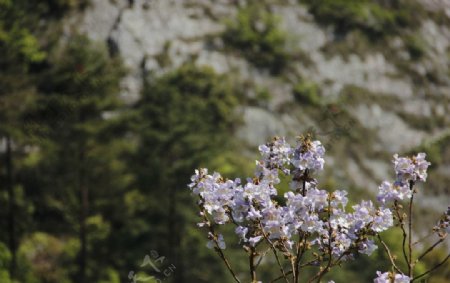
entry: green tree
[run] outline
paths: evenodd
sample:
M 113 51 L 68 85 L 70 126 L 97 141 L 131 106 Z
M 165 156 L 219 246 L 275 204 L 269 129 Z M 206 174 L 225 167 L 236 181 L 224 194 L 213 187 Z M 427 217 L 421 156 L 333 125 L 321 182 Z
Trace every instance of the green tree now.
M 91 44 L 87 38 L 77 35 L 52 52 L 43 70 L 38 84 L 39 98 L 33 111 L 27 118 L 36 125 L 30 128 L 30 135 L 36 138 L 40 150 L 36 154 L 36 168 L 31 167 L 28 173 L 35 176 L 27 179 L 38 181 L 33 184 L 28 184 L 29 193 L 38 198 L 36 217 L 45 215 L 46 219 L 39 228 L 58 236 L 73 236 L 78 233 L 79 249 L 77 258 L 78 264 L 76 282 L 96 282 L 104 275 L 98 267 L 106 267 L 111 264 L 105 242 L 111 237 L 114 219 L 119 213 L 113 206 L 119 207 L 125 191 L 132 177 L 127 171 L 122 157 L 131 147 L 122 137 L 125 133 L 123 121 L 118 112 L 123 106 L 119 97 L 119 83 L 124 71 L 118 58 L 109 58 L 104 46 Z
M 0 100 L 0 139 L 5 143 L 5 149 L 2 153 L 1 182 L 5 187 L 8 211 L 6 217 L 8 236 L 0 240 L 6 240 L 11 254 L 10 267 L 11 278 L 15 277 L 17 261 L 16 252 L 18 244 L 19 232 L 17 217 L 19 213 L 16 194 L 19 185 L 16 179 L 16 173 L 20 157 L 24 152 L 24 147 L 27 143 L 22 130 L 23 115 L 33 102 L 35 94 L 30 73 L 30 66 L 45 59 L 45 54 L 41 49 L 36 38 L 27 24 L 20 17 L 22 13 L 20 3 L 6 0 L 0 0 L 0 55 Z
M 258 4 L 252 4 L 239 10 L 236 20 L 227 22 L 227 28 L 223 34 L 224 41 L 231 47 L 242 53 L 245 58 L 257 67 L 269 69 L 273 73 L 280 73 L 288 63 L 288 55 L 285 49 L 285 44 L 287 36 L 279 27 L 279 19 L 269 11 L 265 9 L 264 5 Z
M 137 162 L 136 172 L 140 193 L 149 195 L 147 217 L 151 231 L 141 231 L 149 234 L 149 243 L 154 249 L 158 249 L 168 257 L 177 268 L 172 279 L 176 282 L 196 281 L 211 282 L 217 278 L 220 267 L 215 274 L 199 275 L 198 262 L 209 262 L 212 269 L 217 268 L 211 262 L 216 262 L 211 254 L 204 254 L 197 247 L 202 244 L 203 235 L 184 225 L 193 225 L 196 217 L 186 189 L 186 182 L 196 167 L 203 166 L 211 160 L 211 156 L 222 156 L 233 148 L 231 135 L 237 123 L 236 117 L 233 113 L 238 103 L 238 96 L 226 76 L 218 75 L 209 67 L 197 67 L 191 64 L 186 64 L 160 78 L 149 78 L 145 80 L 142 98 L 136 105 L 139 121 L 137 131 L 139 139 L 139 147 L 136 158 Z

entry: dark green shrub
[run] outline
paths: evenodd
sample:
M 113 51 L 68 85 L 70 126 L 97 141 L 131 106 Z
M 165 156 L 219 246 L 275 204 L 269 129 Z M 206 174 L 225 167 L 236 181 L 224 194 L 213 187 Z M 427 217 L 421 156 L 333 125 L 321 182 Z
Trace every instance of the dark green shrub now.
M 309 6 L 309 10 L 314 16 L 317 21 L 326 25 L 334 25 L 338 32 L 346 33 L 352 30 L 357 29 L 364 31 L 370 38 L 375 39 L 385 35 L 398 33 L 400 28 L 414 28 L 419 26 L 420 22 L 420 17 L 423 11 L 420 6 L 415 1 L 407 0 L 384 1 L 368 0 L 301 0 L 300 2 L 307 4 Z
M 426 44 L 423 39 L 417 36 L 406 36 L 404 39 L 405 45 L 412 59 L 416 60 L 421 58 L 425 55 L 426 49 Z
M 223 35 L 223 38 L 226 44 L 242 53 L 245 58 L 257 67 L 269 69 L 273 73 L 278 73 L 286 66 L 287 60 L 287 55 L 284 49 L 286 39 L 286 35 L 279 27 L 279 22 L 278 18 L 260 6 L 256 5 L 251 5 L 239 11 L 236 19 L 227 23 L 227 28 Z

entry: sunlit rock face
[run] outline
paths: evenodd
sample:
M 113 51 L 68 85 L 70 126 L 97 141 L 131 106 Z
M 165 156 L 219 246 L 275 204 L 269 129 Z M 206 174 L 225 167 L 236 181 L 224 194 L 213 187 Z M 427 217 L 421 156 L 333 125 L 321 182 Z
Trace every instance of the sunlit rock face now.
M 156 77 L 176 68 L 188 61 L 210 66 L 217 72 L 240 78 L 235 82 L 244 83 L 248 87 L 242 88 L 246 96 L 258 100 L 256 93 L 262 89 L 271 94 L 264 103 L 250 103 L 239 110 L 243 123 L 235 136 L 250 146 L 258 145 L 273 135 L 293 135 L 313 129 L 325 145 L 333 145 L 329 153 L 333 161 L 345 159 L 350 161 L 339 163 L 339 169 L 329 174 L 340 181 L 350 176 L 352 184 L 373 192 L 389 164 L 386 157 L 395 152 L 409 152 L 424 143 L 431 144 L 449 134 L 450 116 L 450 2 L 445 0 L 421 1 L 423 8 L 430 13 L 441 13 L 447 20 L 438 20 L 438 16 L 422 19 L 419 27 L 407 37 L 403 34 L 392 35 L 383 47 L 375 42 L 361 51 L 361 39 L 357 33 L 339 34 L 333 28 L 319 23 L 306 6 L 296 1 L 271 1 L 267 7 L 279 20 L 279 26 L 285 33 L 287 38 L 284 49 L 289 56 L 289 68 L 275 75 L 250 63 L 239 50 L 231 50 L 220 36 L 226 28 L 226 20 L 234 20 L 245 1 L 219 0 L 93 0 L 88 8 L 80 14 L 75 14 L 67 20 L 68 30 L 73 26 L 93 39 L 107 44 L 111 54 L 117 54 L 122 57 L 130 73 L 123 79 L 122 97 L 130 103 L 139 99 L 143 75 L 150 73 Z M 313 106 L 297 100 L 293 94 L 297 83 L 302 80 L 315 84 L 320 88 L 321 104 Z M 439 208 L 444 204 L 430 193 L 425 203 L 436 203 Z M 338 106 L 337 115 L 327 115 L 332 109 L 325 106 L 333 103 Z M 450 158 L 444 156 L 441 168 L 449 168 Z M 449 172 L 438 168 L 435 172 L 439 178 L 445 176 Z M 413 58 L 411 48 L 422 55 L 419 59 Z M 437 182 L 437 191 L 443 191 L 443 182 Z M 341 100 L 350 94 L 351 99 Z M 413 45 L 407 40 L 413 37 Z M 358 90 L 348 90 L 350 86 Z

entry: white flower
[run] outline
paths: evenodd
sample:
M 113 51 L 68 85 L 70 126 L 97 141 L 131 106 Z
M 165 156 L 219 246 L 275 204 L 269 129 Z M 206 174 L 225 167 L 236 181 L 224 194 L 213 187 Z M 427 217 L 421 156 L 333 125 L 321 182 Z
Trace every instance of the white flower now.
M 219 234 L 217 238 L 217 243 L 219 248 L 223 250 L 224 249 L 226 248 L 226 243 L 225 245 L 224 239 L 222 234 Z M 206 246 L 210 249 L 212 249 L 216 247 L 215 241 L 212 239 L 208 241 Z M 209 238 L 213 238 L 214 236 L 209 231 Z
M 239 226 L 235 229 L 235 233 L 243 240 L 246 240 L 246 235 L 248 231 L 248 228 L 247 227 Z
M 248 242 L 249 242 L 250 245 L 254 247 L 263 237 L 264 236 L 258 236 L 254 237 L 251 237 Z
M 400 181 L 395 181 L 397 182 L 392 183 L 385 181 L 383 181 L 381 185 L 379 187 L 379 192 L 377 198 L 377 200 L 383 204 L 387 204 L 386 203 L 391 201 L 398 200 L 410 199 L 412 195 L 412 192 L 408 184 Z
M 378 271 L 376 272 L 378 277 L 374 279 L 374 283 L 409 283 L 411 279 L 407 276 L 402 274 L 394 274 L 390 272 L 380 273 L 382 272 Z
M 427 169 L 430 163 L 425 160 L 426 154 L 424 153 L 419 153 L 411 158 L 407 157 L 398 157 L 398 154 L 395 153 L 393 163 L 394 163 L 394 167 L 398 180 L 405 182 L 414 181 L 426 181 L 427 175 Z
M 320 141 L 312 141 L 312 142 L 307 139 L 300 141 L 294 151 L 294 154 L 291 162 L 295 168 L 303 171 L 307 169 L 310 171 L 318 171 L 323 170 L 324 162 L 324 156 L 325 150 Z

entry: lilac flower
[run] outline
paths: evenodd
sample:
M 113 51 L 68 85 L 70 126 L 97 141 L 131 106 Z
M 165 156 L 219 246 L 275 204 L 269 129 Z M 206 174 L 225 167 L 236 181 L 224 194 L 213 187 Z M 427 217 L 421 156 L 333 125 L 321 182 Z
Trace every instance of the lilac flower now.
M 284 214 L 285 210 L 281 207 L 270 206 L 262 210 L 263 217 L 261 221 L 262 227 L 263 225 L 264 232 L 268 235 L 269 239 L 277 239 L 285 237 L 286 238 L 290 238 L 289 229 L 285 222 Z
M 255 178 L 248 178 L 244 184 L 239 180 L 226 180 L 218 173 L 209 174 L 207 169 L 196 170 L 189 185 L 192 193 L 198 196 L 202 214 L 206 220 L 198 224 L 201 227 L 216 224 L 220 225 L 232 222 L 237 225 L 235 232 L 241 244 L 254 247 L 267 238 L 275 243 L 274 247 L 283 253 L 290 253 L 295 240 L 300 235 L 307 235 L 307 245 L 323 253 L 327 253 L 330 247 L 333 259 L 348 260 L 354 258 L 355 253 L 370 254 L 378 248 L 371 236 L 393 226 L 393 218 L 392 211 L 384 205 L 391 201 L 411 198 L 413 192 L 409 187 L 411 182 L 425 181 L 427 176 L 426 171 L 430 163 L 425 160 L 425 154 L 421 153 L 411 158 L 394 156 L 394 165 L 397 178 L 394 183 L 384 182 L 379 187 L 378 199 L 383 206 L 378 208 L 370 201 L 364 201 L 352 207 L 354 211 L 348 212 L 346 208 L 348 200 L 346 191 L 337 191 L 330 193 L 324 190 L 318 189 L 317 180 L 312 178 L 310 174 L 323 169 L 325 149 L 319 141 L 312 141 L 307 137 L 301 139 L 294 149 L 282 138 L 276 138 L 271 142 L 259 147 L 262 158 L 256 162 Z M 284 194 L 285 201 L 281 201 L 277 198 L 278 192 L 275 186 L 280 183 L 280 171 L 287 175 L 291 174 L 291 191 Z M 394 281 L 400 283 L 409 278 L 403 275 L 377 272 L 378 277 L 375 283 Z M 221 250 L 226 248 L 223 236 L 210 233 L 208 247 L 213 248 L 217 245 Z M 437 223 L 440 228 L 435 231 L 449 231 L 450 211 Z M 207 213 L 215 223 L 209 223 L 210 219 L 205 217 Z M 293 166 L 292 173 L 288 166 Z
M 375 244 L 373 240 L 366 240 L 361 242 L 360 242 L 358 246 L 358 251 L 361 253 L 365 254 L 369 256 L 378 248 L 376 244 Z
M 392 212 L 390 209 L 386 208 L 379 208 L 375 213 L 373 217 L 373 222 L 371 227 L 373 231 L 377 232 L 381 232 L 384 231 L 393 226 L 393 217 Z
M 239 226 L 235 229 L 235 232 L 239 237 L 241 239 L 245 241 L 246 241 L 246 235 L 248 231 L 248 228 L 247 227 Z
M 218 172 L 208 176 L 206 169 L 200 169 L 195 172 L 196 174 L 191 177 L 192 182 L 189 186 L 194 194 L 200 195 L 200 203 L 203 207 L 213 218 L 216 224 L 224 224 L 229 221 L 229 217 L 227 213 L 227 209 L 232 203 L 234 195 L 234 190 L 236 186 L 236 182 L 229 180 L 225 181 Z
M 408 183 L 410 181 L 426 181 L 427 175 L 427 169 L 430 163 L 425 160 L 426 154 L 424 153 L 420 153 L 411 158 L 407 157 L 398 157 L 398 154 L 395 153 L 393 163 L 394 163 L 394 167 L 398 180 Z
M 357 238 L 360 230 L 364 228 L 371 228 L 375 232 L 381 232 L 386 230 L 393 225 L 392 213 L 389 209 L 385 208 L 376 209 L 371 201 L 362 201 L 360 204 L 353 206 L 354 212 L 349 215 L 349 235 L 353 238 Z
M 378 271 L 376 272 L 378 277 L 374 279 L 374 283 L 409 283 L 411 279 L 407 276 L 402 274 L 397 274 L 390 272 L 380 273 L 382 272 Z
M 217 243 L 220 249 L 222 249 L 222 250 L 226 248 L 226 243 L 225 245 L 224 239 L 222 234 L 219 234 L 217 238 Z M 206 245 L 209 249 L 213 249 L 215 247 L 215 243 L 213 239 L 214 235 L 210 232 L 209 232 L 208 236 L 210 239 L 207 243 L 207 245 Z
M 294 151 L 293 158 L 292 156 L 291 162 L 294 167 L 302 171 L 307 170 L 312 171 L 310 172 L 323 170 L 324 162 L 324 156 L 325 150 L 320 141 L 310 141 L 308 137 L 304 139 L 300 140 L 297 146 Z
M 343 190 L 338 190 L 334 192 L 333 192 L 331 196 L 332 197 L 331 202 L 331 206 L 334 208 L 336 208 L 340 206 L 344 209 L 346 206 L 348 202 L 348 200 L 347 196 L 348 192 Z
M 253 247 L 255 247 L 257 243 L 259 243 L 263 237 L 264 236 L 255 236 L 257 237 L 252 237 L 248 240 L 249 244 Z
M 289 164 L 292 150 L 290 145 L 286 142 L 284 138 L 275 137 L 272 142 L 270 142 L 264 145 L 259 145 L 259 150 L 262 156 L 261 162 L 262 166 L 268 169 L 275 169 L 275 168 L 283 170 L 284 173 L 289 174 L 289 170 L 284 166 Z
M 412 195 L 412 192 L 408 184 L 407 184 L 403 182 L 397 181 L 393 183 L 392 184 L 386 181 L 383 181 L 381 185 L 379 187 L 379 192 L 377 198 L 377 200 L 384 204 L 391 201 L 398 200 L 410 199 Z

